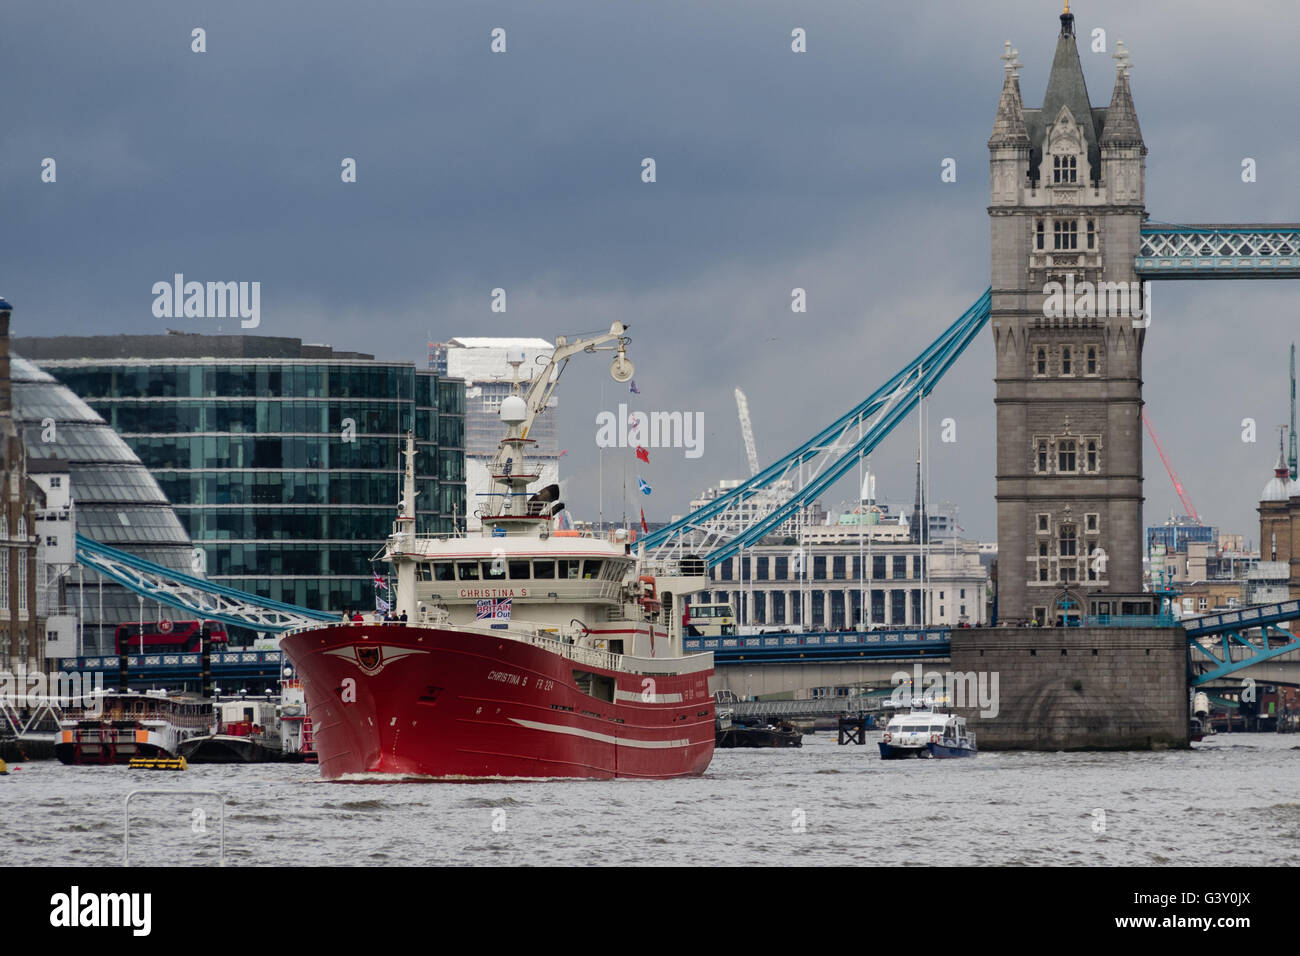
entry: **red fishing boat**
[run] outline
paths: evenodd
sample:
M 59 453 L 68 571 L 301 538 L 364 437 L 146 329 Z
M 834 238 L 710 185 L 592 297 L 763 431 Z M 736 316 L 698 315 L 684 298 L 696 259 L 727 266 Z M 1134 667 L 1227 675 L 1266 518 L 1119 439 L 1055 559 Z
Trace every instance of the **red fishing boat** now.
M 683 654 L 681 617 L 687 595 L 708 587 L 703 562 L 689 557 L 669 568 L 648 566 L 628 528 L 598 535 L 553 530 L 554 519 L 564 508 L 554 484 L 529 493 L 528 430 L 546 406 L 568 357 L 617 341 L 612 373 L 619 382 L 631 378 L 622 323 L 615 323 L 608 334 L 572 342 L 559 338 L 549 364 L 527 389 L 504 399 L 500 414 L 507 431 L 491 470 L 498 489 L 483 508 L 481 531 L 463 535 L 420 537 L 415 534 L 414 446 L 408 437 L 401 508 L 384 553 L 397 578 L 394 610 L 403 621 L 365 620 L 305 627 L 282 636 L 281 646 L 303 683 L 322 775 L 329 779 L 377 774 L 445 778 L 526 777 L 663 778 L 702 774 L 714 750 L 714 702 L 711 694 L 712 654 Z

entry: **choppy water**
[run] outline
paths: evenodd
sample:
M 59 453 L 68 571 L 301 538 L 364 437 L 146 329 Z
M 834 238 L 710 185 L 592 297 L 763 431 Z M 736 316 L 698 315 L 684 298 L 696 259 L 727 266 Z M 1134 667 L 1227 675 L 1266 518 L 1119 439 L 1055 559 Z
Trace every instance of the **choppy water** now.
M 0 864 L 119 865 L 123 860 L 124 798 L 132 789 L 212 789 L 226 795 L 226 862 L 243 865 L 528 864 L 1134 864 L 1222 864 L 1227 849 L 1236 864 L 1294 864 L 1300 857 L 1300 736 L 1261 734 L 1219 735 L 1186 752 L 1134 754 L 986 753 L 973 760 L 882 762 L 870 737 L 867 747 L 837 746 L 832 735 L 806 737 L 802 750 L 719 750 L 704 778 L 672 781 L 558 781 L 467 783 L 325 783 L 314 766 L 196 766 L 181 774 L 63 766 L 52 760 L 27 764 L 0 780 Z M 134 798 L 129 822 L 133 864 L 212 865 L 218 858 L 220 801 L 210 797 L 140 795 Z

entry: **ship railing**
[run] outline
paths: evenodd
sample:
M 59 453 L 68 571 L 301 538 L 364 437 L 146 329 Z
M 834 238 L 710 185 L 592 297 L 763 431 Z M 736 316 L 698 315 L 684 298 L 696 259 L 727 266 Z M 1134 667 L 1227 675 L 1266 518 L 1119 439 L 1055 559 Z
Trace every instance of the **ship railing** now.
M 503 637 L 536 646 L 578 663 L 613 670 L 637 670 L 629 665 L 632 660 L 640 660 L 594 648 L 586 647 L 555 637 L 557 629 L 555 623 L 528 622 L 517 618 L 496 626 L 475 623 L 417 622 L 405 626 L 435 629 L 453 627 L 457 630 L 499 638 Z M 284 635 L 334 625 L 330 624 L 312 624 L 302 628 L 286 631 Z M 687 659 L 696 662 L 706 656 L 711 657 L 711 651 L 701 654 L 689 655 Z M 698 669 L 699 664 L 679 669 L 682 673 Z M 648 661 L 655 664 L 655 673 L 662 672 L 658 661 Z

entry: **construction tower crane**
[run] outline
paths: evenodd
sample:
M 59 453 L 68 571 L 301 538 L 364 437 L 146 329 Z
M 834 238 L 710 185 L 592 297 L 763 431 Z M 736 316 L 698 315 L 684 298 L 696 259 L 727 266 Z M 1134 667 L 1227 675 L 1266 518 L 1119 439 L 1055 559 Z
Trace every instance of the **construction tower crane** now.
M 1202 524 L 1201 520 L 1184 489 L 1182 484 L 1170 462 L 1164 452 L 1145 407 L 1142 412 L 1143 421 L 1152 439 L 1160 458 L 1166 469 L 1187 515 L 1193 519 L 1197 524 Z
M 741 428 L 746 450 L 751 478 L 759 473 L 760 468 L 746 394 L 741 389 L 735 388 L 735 395 Z

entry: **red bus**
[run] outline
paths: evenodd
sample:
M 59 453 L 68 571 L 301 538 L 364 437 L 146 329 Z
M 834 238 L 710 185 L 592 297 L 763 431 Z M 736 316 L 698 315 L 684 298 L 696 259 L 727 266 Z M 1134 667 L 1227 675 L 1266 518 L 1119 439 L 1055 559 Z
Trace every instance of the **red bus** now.
M 194 620 L 188 621 L 163 620 L 155 622 L 144 622 L 144 653 L 179 652 L 196 653 L 201 650 L 201 627 L 205 623 L 210 627 L 210 638 L 213 644 L 225 645 L 229 639 L 223 624 L 215 621 L 202 622 Z M 117 653 L 139 653 L 141 645 L 140 623 L 119 625 L 115 632 Z

